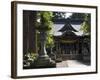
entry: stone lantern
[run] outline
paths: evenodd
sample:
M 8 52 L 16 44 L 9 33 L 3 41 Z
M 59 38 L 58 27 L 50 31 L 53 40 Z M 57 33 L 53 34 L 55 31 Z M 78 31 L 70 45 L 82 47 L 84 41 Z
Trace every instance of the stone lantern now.
M 46 24 L 45 26 L 45 21 L 43 21 L 43 16 L 41 16 L 41 22 L 39 27 L 35 29 L 39 31 L 39 34 L 40 38 L 39 36 L 40 44 L 40 50 L 38 54 L 38 58 L 34 61 L 34 67 L 39 68 L 43 68 L 56 67 L 56 65 L 55 61 L 51 59 L 48 55 L 46 49 L 46 44 L 48 31 L 52 28 L 49 28 Z

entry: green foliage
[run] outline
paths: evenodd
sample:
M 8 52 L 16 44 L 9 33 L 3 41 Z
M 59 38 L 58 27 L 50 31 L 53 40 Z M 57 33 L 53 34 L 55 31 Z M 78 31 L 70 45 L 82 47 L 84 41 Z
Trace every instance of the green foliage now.
M 74 20 L 72 19 L 76 20 L 80 20 L 80 19 L 84 20 L 86 14 L 84 13 L 74 13 L 70 16 L 70 19 Z
M 53 36 L 49 34 L 47 38 L 46 47 L 48 48 L 49 47 L 53 47 L 54 45 L 54 43 Z
M 52 47 L 54 43 L 53 42 L 53 35 L 49 33 L 52 33 L 50 31 L 52 30 L 52 26 L 53 24 L 52 19 L 53 15 L 52 12 L 41 12 L 41 22 L 42 26 L 45 26 L 43 27 L 48 28 L 47 36 L 46 47 Z
M 63 12 L 53 12 L 53 18 L 56 19 L 64 19 L 65 18 L 65 14 L 67 13 Z
M 86 21 L 85 20 L 82 24 L 82 28 L 81 29 L 86 33 L 90 32 L 90 26 L 88 22 Z
M 24 55 L 24 60 L 27 59 L 25 60 L 33 61 L 37 58 L 38 54 L 34 53 L 26 53 L 28 54 Z
M 40 22 L 37 24 L 39 24 L 37 28 L 39 30 L 47 30 L 45 31 L 49 30 L 48 31 L 52 29 L 52 23 L 53 25 L 52 20 L 52 16 L 53 16 L 52 12 L 44 11 L 40 11 L 39 13 L 38 11 L 38 15 L 37 13 L 39 20 L 40 18 Z
M 33 53 L 26 53 L 23 58 L 24 58 L 23 64 L 25 64 L 22 66 L 26 67 L 24 66 L 30 66 L 31 62 L 32 63 L 37 59 L 38 55 L 39 54 Z
M 83 23 L 82 22 L 81 27 L 82 25 L 81 30 L 83 30 L 84 33 L 90 33 L 90 29 L 91 25 L 90 20 L 90 14 L 85 14 L 85 18 L 83 19 L 85 19 Z
M 52 23 L 53 12 L 45 11 L 41 11 L 37 13 L 38 17 L 39 20 L 40 18 L 40 22 L 38 23 L 39 25 L 37 28 L 39 31 L 44 30 L 47 32 L 47 38 L 46 41 L 47 39 L 46 43 L 46 47 L 49 47 L 53 46 L 53 36 L 54 35 L 50 34 L 52 29 L 53 21 Z

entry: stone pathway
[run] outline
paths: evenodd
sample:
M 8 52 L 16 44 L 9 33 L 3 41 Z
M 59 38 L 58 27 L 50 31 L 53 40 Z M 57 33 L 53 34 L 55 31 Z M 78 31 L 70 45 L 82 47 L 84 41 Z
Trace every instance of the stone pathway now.
M 76 61 L 78 60 L 65 60 L 67 61 L 63 61 L 56 64 L 58 65 L 55 66 L 60 67 L 86 67 L 88 65 L 82 64 L 83 63 Z
M 60 67 L 68 67 L 67 61 L 63 61 L 58 63 L 55 65 L 59 68 Z

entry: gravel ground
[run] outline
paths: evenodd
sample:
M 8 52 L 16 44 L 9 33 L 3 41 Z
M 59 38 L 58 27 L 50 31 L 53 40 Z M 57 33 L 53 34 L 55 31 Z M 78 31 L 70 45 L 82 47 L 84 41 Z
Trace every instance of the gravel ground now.
M 78 60 L 65 60 L 67 61 L 63 61 L 56 64 L 57 67 L 87 67 L 87 65 L 83 64 L 82 63 L 77 61 Z

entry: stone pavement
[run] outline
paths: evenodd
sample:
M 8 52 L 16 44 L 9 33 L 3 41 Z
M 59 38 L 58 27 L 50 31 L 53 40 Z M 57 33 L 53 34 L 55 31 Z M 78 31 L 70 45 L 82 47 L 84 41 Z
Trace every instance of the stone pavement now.
M 67 61 L 63 61 L 58 63 L 55 65 L 58 67 L 68 67 Z
M 86 67 L 88 65 L 83 64 L 80 62 L 76 60 L 65 60 L 67 61 L 63 61 L 56 64 L 57 67 Z

